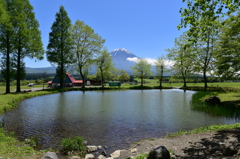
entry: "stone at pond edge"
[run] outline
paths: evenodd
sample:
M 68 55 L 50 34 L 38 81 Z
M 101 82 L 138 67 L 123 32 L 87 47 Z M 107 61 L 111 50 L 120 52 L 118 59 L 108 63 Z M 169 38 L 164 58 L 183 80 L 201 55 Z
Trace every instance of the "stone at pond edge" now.
M 148 156 L 147 159 L 170 159 L 170 154 L 168 150 L 167 150 L 165 146 L 156 146 L 153 148 L 154 149 L 150 151 Z
M 94 159 L 94 155 L 92 154 L 86 154 L 85 157 L 85 159 Z
M 228 146 L 225 150 L 223 154 L 225 155 L 223 156 L 232 156 L 238 153 L 238 151 L 233 145 L 229 145 L 231 146 Z
M 109 155 L 113 158 L 117 158 L 120 157 L 121 153 L 123 153 L 127 151 L 128 150 L 117 150 L 115 151 L 111 154 Z
M 87 152 L 94 152 L 98 150 L 98 147 L 96 146 L 87 146 Z
M 77 156 L 73 156 L 69 159 L 79 159 L 81 158 Z
M 106 159 L 106 157 L 102 155 L 98 156 L 98 159 Z
M 209 104 L 210 105 L 214 105 L 212 106 L 216 105 L 220 105 L 221 103 L 220 98 L 216 96 L 212 96 L 210 97 L 206 99 L 205 98 L 205 103 Z
M 40 159 L 58 159 L 57 155 L 55 154 L 57 153 L 52 152 L 48 152 Z

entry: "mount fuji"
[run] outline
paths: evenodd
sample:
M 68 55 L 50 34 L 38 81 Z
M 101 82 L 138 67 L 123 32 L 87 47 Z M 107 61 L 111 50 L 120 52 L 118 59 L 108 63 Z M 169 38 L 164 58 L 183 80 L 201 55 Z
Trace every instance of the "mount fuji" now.
M 115 68 L 118 69 L 125 70 L 128 74 L 132 74 L 132 70 L 131 68 L 133 65 L 134 67 L 136 63 L 132 61 L 132 59 L 136 59 L 140 58 L 138 57 L 132 53 L 127 50 L 123 48 L 121 49 L 116 49 L 110 52 L 110 54 L 112 58 L 113 63 Z

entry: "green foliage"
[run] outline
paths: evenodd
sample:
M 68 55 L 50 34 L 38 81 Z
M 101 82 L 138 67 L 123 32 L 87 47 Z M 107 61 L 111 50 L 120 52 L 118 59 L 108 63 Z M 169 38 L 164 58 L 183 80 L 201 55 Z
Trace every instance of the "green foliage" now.
M 181 78 L 184 84 L 183 87 L 186 87 L 187 85 L 186 83 L 188 78 L 193 75 L 194 67 L 193 58 L 191 54 L 193 51 L 193 46 L 192 48 L 190 44 L 189 46 L 188 40 L 187 42 L 188 37 L 186 33 L 183 33 L 180 37 L 175 39 L 175 45 L 173 48 L 165 50 L 169 53 L 167 55 L 169 59 L 174 61 L 174 64 L 171 70 L 176 73 L 172 76 L 176 77 Z
M 216 73 L 222 79 L 232 79 L 233 77 L 237 77 L 240 75 L 239 73 L 240 67 L 239 63 L 240 57 L 239 48 L 240 50 L 240 43 L 239 45 L 240 35 L 239 37 L 240 28 L 239 30 L 240 23 L 238 19 L 240 18 L 240 12 L 238 12 L 237 15 L 232 15 L 227 19 L 224 22 L 224 24 L 221 29 L 221 33 L 219 37 L 219 46 L 218 51 L 215 56 L 216 60 L 215 64 L 217 68 Z
M 74 138 L 66 138 L 62 140 L 62 151 L 66 154 L 77 154 L 81 156 L 84 156 L 86 153 L 86 147 L 84 143 L 84 141 L 82 137 L 77 136 Z
M 73 50 L 75 62 L 77 66 L 77 70 L 80 74 L 82 79 L 83 79 L 83 87 L 85 87 L 85 78 L 88 74 L 88 71 L 90 67 L 95 61 L 96 56 L 98 55 L 105 41 L 102 37 L 95 33 L 93 29 L 82 21 L 78 20 L 77 20 L 71 29 L 71 36 L 73 40 L 73 44 L 74 50 Z
M 97 57 L 96 61 L 96 65 L 98 68 L 99 75 L 101 80 L 101 84 L 103 88 L 104 86 L 105 79 L 110 78 L 111 73 L 112 72 L 110 71 L 114 69 L 112 61 L 112 57 L 111 56 L 106 48 L 105 48 L 99 53 L 101 54 Z
M 72 52 L 73 48 L 73 41 L 71 37 L 70 26 L 71 28 L 71 21 L 68 15 L 63 6 L 60 6 L 60 9 L 58 13 L 56 13 L 56 19 L 53 23 L 51 28 L 51 32 L 49 34 L 49 42 L 47 48 L 47 60 L 53 64 L 57 64 L 58 68 L 57 73 L 59 75 L 60 83 L 60 87 L 63 88 L 64 75 L 66 68 L 67 65 L 73 63 L 73 56 Z
M 147 60 L 140 58 L 142 59 L 139 59 L 135 66 L 132 67 L 133 72 L 134 76 L 141 79 L 141 86 L 143 86 L 143 79 L 148 77 L 152 75 L 153 73 L 151 71 L 151 66 L 147 61 Z
M 193 0 L 195 1 L 189 0 L 182 0 L 187 4 L 187 8 L 182 8 L 180 9 L 181 17 L 184 17 L 183 18 L 180 25 L 178 25 L 178 29 L 183 28 L 181 27 L 186 27 L 190 24 L 190 34 L 196 38 L 199 36 L 198 35 L 194 33 L 199 32 L 205 32 L 204 34 L 204 35 L 208 35 L 207 34 L 206 30 L 213 25 L 215 21 L 221 17 L 224 17 L 225 15 L 229 15 L 239 9 L 240 4 L 239 0 L 230 1 L 228 0 L 216 0 L 212 1 L 208 0 Z M 200 26 L 203 26 L 203 27 L 200 28 Z
M 7 13 L 8 20 L 0 26 L 0 51 L 3 57 L 1 60 L 3 68 L 4 79 L 6 80 L 6 93 L 10 93 L 10 80 L 14 74 L 17 81 L 17 86 L 16 91 L 20 93 L 20 81 L 25 75 L 25 64 L 23 60 L 26 57 L 42 59 L 44 52 L 40 34 L 38 21 L 35 18 L 34 12 L 32 7 L 28 0 L 18 0 L 10 1 L 4 0 L 6 1 L 0 1 L 1 5 L 0 7 L 4 6 Z
M 163 56 L 162 57 L 158 57 L 158 58 L 155 63 L 155 68 L 156 72 L 155 79 L 156 77 L 159 81 L 160 86 L 159 84 L 160 89 L 162 86 L 163 77 L 163 73 L 166 71 L 165 60 Z

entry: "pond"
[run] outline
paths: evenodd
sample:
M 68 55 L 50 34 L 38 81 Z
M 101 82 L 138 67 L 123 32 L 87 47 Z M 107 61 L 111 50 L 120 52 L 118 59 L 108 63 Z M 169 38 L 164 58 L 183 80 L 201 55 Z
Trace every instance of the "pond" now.
M 4 114 L 5 128 L 8 131 L 14 131 L 17 138 L 21 140 L 32 137 L 38 137 L 39 141 L 38 149 L 47 149 L 51 147 L 59 149 L 61 139 L 68 137 L 81 136 L 88 141 L 88 145 L 103 145 L 108 147 L 108 151 L 127 148 L 131 143 L 145 139 L 162 137 L 168 133 L 172 133 L 181 130 L 187 130 L 203 126 L 215 124 L 232 124 L 240 121 L 236 119 L 209 115 L 203 112 L 195 111 L 191 109 L 191 99 L 194 91 L 184 91 L 176 89 L 171 90 L 137 90 L 115 91 L 74 91 L 36 97 L 22 101 L 17 108 Z

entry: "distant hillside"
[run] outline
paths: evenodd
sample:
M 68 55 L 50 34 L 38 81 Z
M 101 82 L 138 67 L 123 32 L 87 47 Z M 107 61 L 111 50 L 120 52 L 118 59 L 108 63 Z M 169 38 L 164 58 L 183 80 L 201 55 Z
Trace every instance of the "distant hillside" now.
M 56 67 L 42 67 L 36 68 L 26 67 L 25 70 L 26 68 L 26 73 L 40 73 L 47 72 L 48 74 L 51 73 L 56 73 Z

